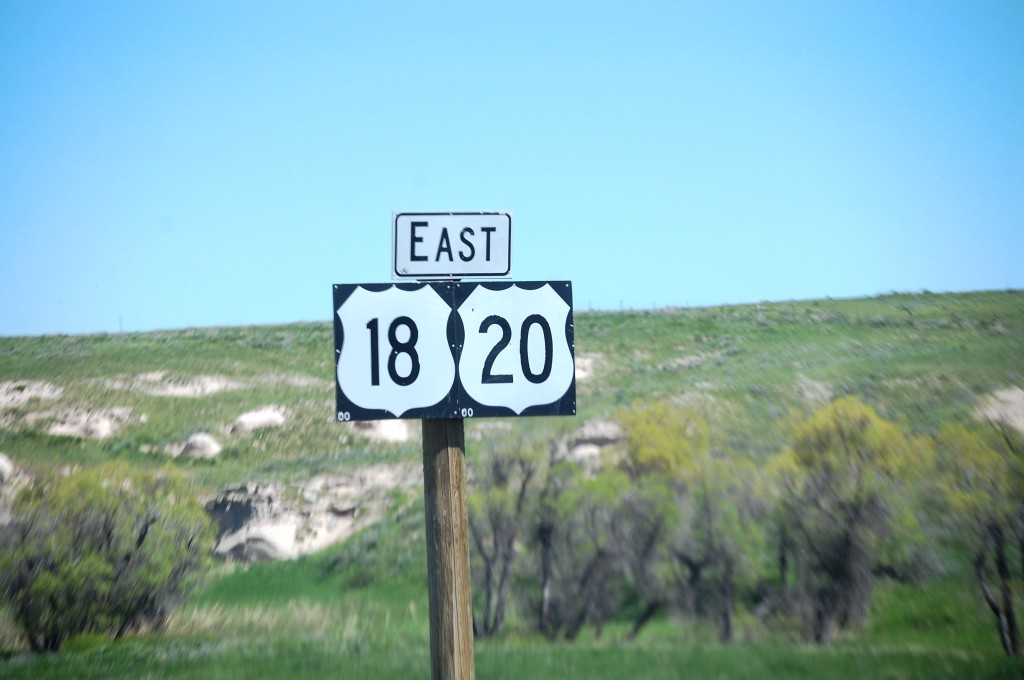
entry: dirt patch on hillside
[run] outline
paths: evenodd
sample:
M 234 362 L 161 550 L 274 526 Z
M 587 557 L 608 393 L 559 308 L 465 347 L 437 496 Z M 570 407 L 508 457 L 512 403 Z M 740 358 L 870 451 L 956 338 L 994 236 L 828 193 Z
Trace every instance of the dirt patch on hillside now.
M 300 389 L 329 390 L 333 388 L 332 380 L 297 374 L 267 374 L 258 377 L 257 380 L 262 383 L 275 386 L 283 386 Z
M 677 406 L 697 412 L 707 419 L 717 416 L 724 408 L 713 395 L 704 392 L 694 391 L 688 391 L 671 397 L 670 401 Z
M 984 398 L 975 412 L 975 416 L 980 419 L 1002 423 L 1024 434 L 1024 390 L 1019 387 L 1011 387 L 996 391 Z
M 225 392 L 244 389 L 255 383 L 292 388 L 329 391 L 333 383 L 328 379 L 296 374 L 267 374 L 252 378 L 250 382 L 231 378 L 221 375 L 201 375 L 185 378 L 173 378 L 164 370 L 141 373 L 131 377 L 106 380 L 102 382 L 109 389 L 138 391 L 153 396 L 187 398 L 203 397 Z
M 20 380 L 22 381 L 8 381 L 0 383 L 0 411 L 18 408 L 24 406 L 33 400 L 51 400 L 59 398 L 63 393 L 63 388 L 46 382 L 40 381 Z
M 818 407 L 823 406 L 832 401 L 834 394 L 830 386 L 825 383 L 808 378 L 806 376 L 800 375 L 797 380 L 796 387 L 804 401 L 809 405 L 813 407 Z
M 579 382 L 591 379 L 596 372 L 603 359 L 602 355 L 594 353 L 592 354 L 581 354 L 575 356 L 575 379 Z
M 696 368 L 706 363 L 719 360 L 724 356 L 724 352 L 720 351 L 682 355 L 669 360 L 660 365 L 660 370 L 684 370 Z
M 202 375 L 184 379 L 176 379 L 168 377 L 167 372 L 161 370 L 139 374 L 131 378 L 118 380 L 109 380 L 104 383 L 110 388 L 124 390 L 136 390 L 152 396 L 190 398 L 208 396 L 222 392 L 243 389 L 245 384 L 223 376 L 213 375 Z
M 114 434 L 131 417 L 132 409 L 127 407 L 113 407 L 94 410 L 74 409 L 57 413 L 37 413 L 31 414 L 25 419 L 29 422 L 40 420 L 52 420 L 46 431 L 48 435 L 81 438 L 89 438 L 103 440 Z

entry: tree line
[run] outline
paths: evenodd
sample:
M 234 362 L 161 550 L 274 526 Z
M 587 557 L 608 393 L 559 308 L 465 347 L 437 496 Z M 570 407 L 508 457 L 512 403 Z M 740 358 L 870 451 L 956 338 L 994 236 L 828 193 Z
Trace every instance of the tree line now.
M 736 613 L 742 608 L 765 621 L 785 625 L 806 640 L 828 645 L 840 631 L 860 628 L 869 613 L 873 588 L 880 577 L 915 583 L 940 570 L 937 542 L 968 556 L 978 591 L 990 610 L 1005 653 L 1021 656 L 1020 634 L 1014 603 L 1024 578 L 1024 451 L 1020 435 L 998 424 L 953 424 L 930 436 L 914 436 L 853 396 L 833 401 L 792 427 L 787 447 L 763 462 L 717 447 L 704 420 L 692 412 L 661 403 L 637 405 L 619 414 L 626 441 L 594 472 L 585 471 L 571 458 L 566 441 L 532 442 L 527 438 L 493 443 L 471 465 L 473 487 L 468 508 L 474 585 L 474 627 L 482 637 L 501 634 L 513 606 L 528 626 L 551 640 L 575 640 L 587 625 L 599 636 L 608 620 L 628 620 L 630 639 L 664 611 L 677 611 L 712 624 L 721 643 L 737 639 Z
M 964 557 L 979 597 L 991 613 L 1001 646 L 1009 656 L 1022 656 L 1016 608 L 1024 578 L 1024 445 L 1019 434 L 998 424 L 949 424 L 930 436 L 914 436 L 854 397 L 843 397 L 793 425 L 786 447 L 763 462 L 720 447 L 699 415 L 661 403 L 637 405 L 619 414 L 626 441 L 595 470 L 586 470 L 571 457 L 567 441 L 495 440 L 471 465 L 473 489 L 469 499 L 469 529 L 474 581 L 474 628 L 482 637 L 501 634 L 513 609 L 526 626 L 552 640 L 574 641 L 588 625 L 598 637 L 607 621 L 627 621 L 629 639 L 667 610 L 711 623 L 722 643 L 735 641 L 740 612 L 794 631 L 807 640 L 827 645 L 843 630 L 859 628 L 869 614 L 873 589 L 879 577 L 918 582 L 940 569 L 938 543 Z M 73 635 L 95 633 L 119 637 L 134 631 L 158 629 L 210 560 L 215 528 L 183 479 L 172 470 L 139 471 L 119 462 L 38 481 L 18 495 L 9 524 L 0 527 L 0 593 L 33 651 L 56 650 Z

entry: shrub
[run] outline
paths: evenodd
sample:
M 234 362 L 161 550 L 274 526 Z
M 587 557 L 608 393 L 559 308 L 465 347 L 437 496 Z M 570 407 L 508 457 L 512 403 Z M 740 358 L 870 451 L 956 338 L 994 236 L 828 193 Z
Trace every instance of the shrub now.
M 170 472 L 138 472 L 121 463 L 73 473 L 23 491 L 15 504 L 13 521 L 0 532 L 0 591 L 8 601 L 13 616 L 34 651 L 55 651 L 70 637 L 81 634 L 99 634 L 119 637 L 130 631 L 161 627 L 173 602 L 186 592 L 198 570 L 212 554 L 214 531 L 210 520 L 179 477 Z

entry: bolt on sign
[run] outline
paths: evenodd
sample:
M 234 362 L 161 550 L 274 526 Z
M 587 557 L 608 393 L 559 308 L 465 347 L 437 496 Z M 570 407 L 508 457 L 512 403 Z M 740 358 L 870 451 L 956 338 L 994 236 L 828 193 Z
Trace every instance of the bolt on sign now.
M 442 282 L 383 284 L 338 284 L 334 286 L 334 310 L 337 420 L 430 419 L 548 415 L 576 415 L 572 283 L 567 281 L 469 283 L 448 281 Z

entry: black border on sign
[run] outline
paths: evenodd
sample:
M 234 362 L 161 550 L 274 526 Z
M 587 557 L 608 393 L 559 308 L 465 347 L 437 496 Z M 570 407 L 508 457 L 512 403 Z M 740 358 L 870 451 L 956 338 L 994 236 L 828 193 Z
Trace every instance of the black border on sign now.
M 430 282 L 416 283 L 406 282 L 401 283 L 367 284 L 333 284 L 333 315 L 335 344 L 334 342 L 333 380 L 335 387 L 336 405 L 335 420 L 342 421 L 338 414 L 344 412 L 349 414 L 349 420 L 354 421 L 408 419 L 441 419 L 451 417 L 453 399 L 457 389 L 454 383 L 445 396 L 433 405 L 410 409 L 399 416 L 384 409 L 370 409 L 357 405 L 346 397 L 337 376 L 338 362 L 344 342 L 344 330 L 337 311 L 358 287 L 374 292 L 382 292 L 392 287 L 413 291 L 429 285 L 449 307 L 449 313 L 447 321 L 447 334 L 448 344 L 454 360 L 456 360 L 454 349 L 455 310 L 451 305 L 452 293 L 446 289 L 452 284 L 444 282 Z M 456 362 L 455 382 L 459 381 Z
M 392 276 L 397 280 L 408 279 L 455 280 L 467 277 L 508 277 L 511 272 L 512 246 L 512 221 L 510 212 L 473 212 L 397 212 L 393 214 L 392 227 Z M 398 272 L 397 265 L 398 246 L 397 242 L 398 236 L 397 224 L 399 217 L 406 216 L 489 216 L 487 215 L 504 216 L 508 222 L 508 251 L 505 272 L 464 272 L 449 274 L 431 274 L 425 273 L 403 274 Z

